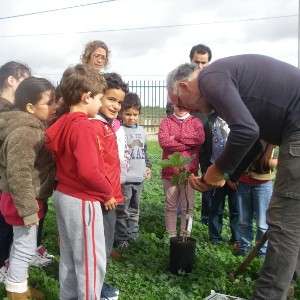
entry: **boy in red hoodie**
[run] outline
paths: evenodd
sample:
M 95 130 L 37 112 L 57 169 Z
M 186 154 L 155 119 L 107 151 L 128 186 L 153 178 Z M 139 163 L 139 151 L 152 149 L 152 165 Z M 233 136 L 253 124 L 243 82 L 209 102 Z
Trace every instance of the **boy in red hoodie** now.
M 88 118 L 95 117 L 101 105 L 101 98 L 105 92 L 106 86 L 104 78 L 89 66 L 80 64 L 76 66 L 68 68 L 64 73 L 60 83 L 60 88 L 65 104 L 70 108 L 70 112 L 58 119 L 45 133 L 47 137 L 46 144 L 47 148 L 55 153 L 56 175 L 58 182 L 54 195 L 54 202 L 60 238 L 60 263 L 59 267 L 60 295 L 60 300 L 73 299 L 100 299 L 100 294 L 106 270 L 106 260 L 105 245 L 101 204 L 108 210 L 115 208 L 116 204 L 111 185 L 105 171 L 101 150 L 101 146 L 94 127 Z
M 125 97 L 125 93 L 128 92 L 128 86 L 123 81 L 120 75 L 116 73 L 107 73 L 103 75 L 107 84 L 107 88 L 105 93 L 101 100 L 102 105 L 96 117 L 90 119 L 96 130 L 100 145 L 103 157 L 105 169 L 113 190 L 113 194 L 118 204 L 123 202 L 123 198 L 120 180 L 120 163 L 117 140 L 115 132 L 115 121 L 120 110 Z M 103 206 L 103 220 L 106 249 L 107 259 L 110 255 L 113 247 L 115 230 L 116 216 L 115 210 L 106 210 Z M 102 288 L 101 299 L 118 300 L 119 290 L 112 286 L 104 283 Z

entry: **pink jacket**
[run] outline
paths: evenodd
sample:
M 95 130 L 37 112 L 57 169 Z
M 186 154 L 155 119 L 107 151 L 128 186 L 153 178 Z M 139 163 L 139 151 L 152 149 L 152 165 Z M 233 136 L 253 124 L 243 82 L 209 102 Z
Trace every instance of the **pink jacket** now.
M 196 156 L 190 165 L 189 169 L 193 174 L 197 175 L 199 167 L 199 146 L 203 143 L 205 139 L 205 135 L 203 127 L 201 121 L 197 118 L 193 116 L 190 116 L 182 121 L 178 120 L 174 115 L 171 115 L 166 118 L 162 120 L 159 129 L 158 139 L 160 146 L 163 150 L 162 159 L 166 159 L 170 155 L 175 152 L 179 152 L 185 157 L 189 157 L 196 153 Z M 173 174 L 178 172 L 178 168 L 163 168 L 162 171 L 162 178 L 166 179 L 170 179 Z M 169 138 L 173 136 L 175 138 Z

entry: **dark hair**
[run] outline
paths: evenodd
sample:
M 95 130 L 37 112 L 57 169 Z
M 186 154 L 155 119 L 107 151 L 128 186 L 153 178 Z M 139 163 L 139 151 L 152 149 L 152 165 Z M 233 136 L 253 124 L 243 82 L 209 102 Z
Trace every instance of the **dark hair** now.
M 41 78 L 32 76 L 23 80 L 18 86 L 15 93 L 15 102 L 13 107 L 19 109 L 23 111 L 26 111 L 26 106 L 28 103 L 35 104 L 39 101 L 40 101 L 43 93 L 50 90 L 53 98 L 54 98 L 54 93 L 55 89 L 51 82 L 45 79 L 46 78 Z
M 56 101 L 60 99 L 62 96 L 61 89 L 60 91 L 60 86 L 58 85 L 55 89 L 55 97 Z
M 63 102 L 63 97 L 60 88 L 59 84 L 55 89 L 55 101 L 57 105 L 56 110 L 56 119 L 53 120 L 54 123 L 59 117 L 60 117 L 64 114 L 69 112 L 70 111 L 70 107 L 66 105 L 64 101 Z
M 84 51 L 81 56 L 81 62 L 84 64 L 88 64 L 94 51 L 95 51 L 99 48 L 103 48 L 106 52 L 106 61 L 104 67 L 106 68 L 109 62 L 110 51 L 109 51 L 108 47 L 103 41 L 99 40 L 93 40 L 95 41 L 91 41 L 86 44 L 85 47 Z
M 90 65 L 79 64 L 74 67 L 70 67 L 65 70 L 59 85 L 65 104 L 69 107 L 76 104 L 80 103 L 82 95 L 85 93 L 91 92 L 92 97 L 100 93 L 104 93 L 106 89 L 106 82 L 103 76 L 96 71 Z
M 192 60 L 195 52 L 200 53 L 198 54 L 203 54 L 203 55 L 207 53 L 208 53 L 208 61 L 211 61 L 212 57 L 212 53 L 211 49 L 207 46 L 202 44 L 198 44 L 198 45 L 193 46 L 191 50 L 190 51 L 190 55 L 189 53 L 190 60 Z
M 127 109 L 133 108 L 138 110 L 140 114 L 141 110 L 141 102 L 139 96 L 135 93 L 129 92 L 125 94 L 124 102 L 122 104 L 122 112 Z
M 126 93 L 130 90 L 128 90 L 128 85 L 124 82 L 119 74 L 115 73 L 104 73 L 103 75 L 106 81 L 107 85 L 107 90 L 110 89 L 120 89 L 124 92 Z
M 10 61 L 0 67 L 0 89 L 2 89 L 5 81 L 9 76 L 13 76 L 17 80 L 22 77 L 25 77 L 25 75 L 31 76 L 31 71 L 29 67 L 25 64 L 22 64 L 14 61 Z

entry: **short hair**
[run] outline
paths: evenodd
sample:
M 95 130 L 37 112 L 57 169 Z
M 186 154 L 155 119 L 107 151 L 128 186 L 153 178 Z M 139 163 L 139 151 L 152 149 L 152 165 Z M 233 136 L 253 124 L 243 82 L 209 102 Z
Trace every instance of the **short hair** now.
M 185 63 L 180 65 L 173 70 L 167 75 L 166 84 L 167 89 L 169 92 L 176 93 L 177 91 L 177 86 L 178 82 L 185 81 L 190 81 L 191 77 L 195 70 L 200 69 L 197 65 L 189 63 Z
M 105 93 L 106 87 L 106 82 L 103 76 L 98 72 L 88 65 L 78 64 L 74 67 L 70 67 L 65 70 L 59 85 L 63 98 L 65 104 L 69 107 L 76 104 L 80 103 L 82 95 L 85 93 L 91 92 L 92 97 L 100 93 Z
M 33 105 L 40 101 L 42 97 L 42 94 L 47 91 L 51 91 L 51 98 L 55 99 L 54 98 L 55 88 L 51 82 L 44 78 L 31 76 L 23 80 L 18 86 L 15 93 L 15 102 L 13 108 L 17 108 L 23 111 L 26 111 L 26 105 L 29 103 L 33 104 Z
M 5 81 L 9 76 L 13 76 L 17 80 L 22 77 L 25 77 L 25 75 L 31 76 L 31 69 L 25 64 L 19 63 L 14 61 L 10 61 L 0 67 L 0 89 L 2 89 Z
M 119 74 L 115 73 L 111 72 L 113 73 L 104 73 L 103 75 L 106 81 L 107 85 L 107 90 L 112 89 L 120 89 L 125 93 L 126 93 L 130 90 L 128 90 L 128 85 L 124 82 Z
M 85 47 L 84 51 L 81 56 L 81 62 L 84 64 L 88 64 L 90 60 L 93 53 L 94 52 L 99 48 L 103 48 L 106 52 L 106 61 L 104 65 L 104 68 L 106 68 L 109 63 L 109 60 L 110 52 L 107 45 L 103 41 L 99 40 L 93 40 L 95 41 L 91 41 L 86 44 Z
M 208 61 L 211 61 L 212 57 L 212 53 L 211 49 L 207 46 L 202 44 L 198 44 L 198 45 L 193 46 L 191 50 L 190 51 L 190 55 L 189 53 L 190 60 L 192 60 L 195 53 L 196 52 L 200 54 L 201 54 L 205 55 L 204 54 L 208 53 Z
M 122 110 L 121 108 L 122 113 L 125 109 L 128 109 L 133 108 L 138 110 L 140 114 L 141 110 L 141 102 L 139 97 L 138 94 L 131 92 L 127 92 L 125 96 L 124 101 L 122 104 Z

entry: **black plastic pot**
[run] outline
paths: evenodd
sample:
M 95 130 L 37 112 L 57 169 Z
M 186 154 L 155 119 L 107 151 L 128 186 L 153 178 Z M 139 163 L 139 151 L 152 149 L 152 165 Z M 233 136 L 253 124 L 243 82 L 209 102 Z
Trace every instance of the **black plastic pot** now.
M 170 272 L 177 275 L 181 274 L 177 272 L 180 270 L 185 272 L 183 273 L 191 273 L 194 263 L 195 259 L 196 239 L 189 237 L 185 243 L 182 238 L 183 237 L 174 237 L 170 238 L 170 269 L 169 267 Z

